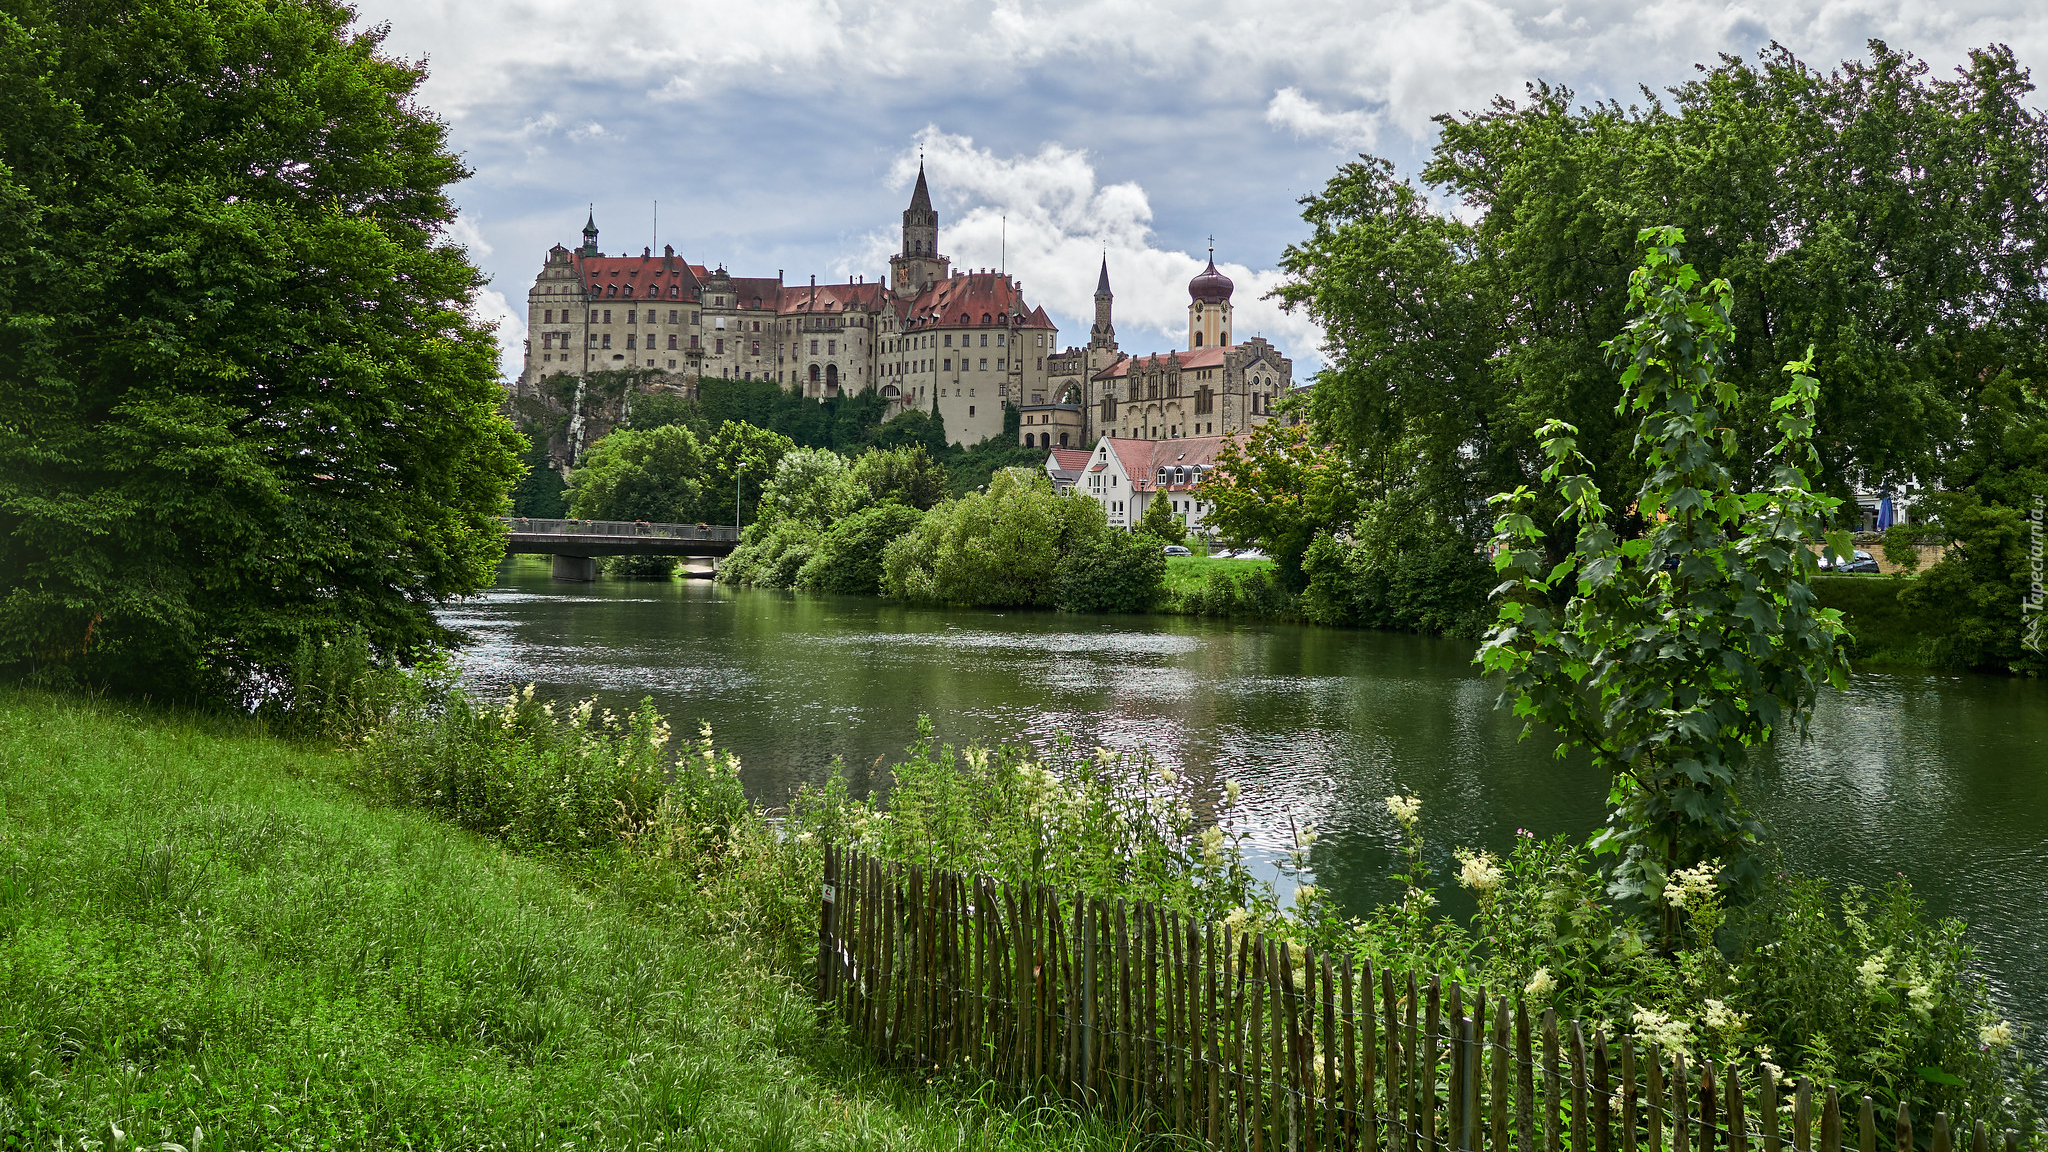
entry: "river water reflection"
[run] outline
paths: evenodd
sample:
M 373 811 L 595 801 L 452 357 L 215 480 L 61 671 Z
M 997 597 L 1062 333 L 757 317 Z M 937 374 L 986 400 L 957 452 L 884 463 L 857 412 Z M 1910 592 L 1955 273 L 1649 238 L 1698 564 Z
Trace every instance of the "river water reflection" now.
M 1064 731 L 1091 745 L 1144 745 L 1203 787 L 1242 781 L 1266 853 L 1285 842 L 1289 819 L 1321 830 L 1310 861 L 1317 882 L 1352 909 L 1388 898 L 1397 831 L 1383 800 L 1397 790 L 1423 798 L 1423 832 L 1436 851 L 1459 845 L 1506 850 L 1516 830 L 1584 835 L 1601 821 L 1606 784 L 1583 761 L 1553 759 L 1547 742 L 1517 740 L 1518 725 L 1492 707 L 1495 691 L 1475 674 L 1468 644 L 1401 635 L 1189 620 L 921 610 L 875 600 L 718 589 L 700 581 L 553 584 L 544 563 L 512 559 L 500 571 L 500 586 L 443 614 L 475 641 L 461 659 L 466 678 L 490 693 L 530 683 L 557 699 L 593 694 L 614 707 L 648 695 L 687 732 L 702 718 L 743 761 L 749 791 L 772 803 L 825 774 L 835 756 L 856 770 L 900 753 L 927 714 L 944 740 L 1045 743 Z M 2048 684 L 1990 677 L 1868 673 L 1822 701 L 1808 742 L 1781 740 L 1746 788 L 1792 866 L 1874 886 L 1903 871 L 1938 912 L 1964 917 L 2038 1056 L 2048 1050 Z

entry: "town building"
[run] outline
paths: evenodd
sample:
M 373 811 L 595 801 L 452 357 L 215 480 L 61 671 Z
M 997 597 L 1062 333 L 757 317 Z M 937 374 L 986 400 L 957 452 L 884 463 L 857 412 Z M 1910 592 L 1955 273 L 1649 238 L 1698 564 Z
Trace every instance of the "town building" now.
M 970 445 L 1003 432 L 1004 406 L 1047 393 L 1047 364 L 1057 353 L 1057 330 L 1042 307 L 1028 305 L 1021 283 L 999 270 L 954 270 L 939 249 L 939 221 L 921 164 L 910 204 L 902 215 L 901 248 L 884 279 L 828 284 L 731 275 L 725 268 L 692 264 L 666 245 L 662 254 L 603 255 L 593 214 L 586 223 L 580 248 L 551 248 L 529 294 L 529 337 L 516 394 L 540 396 L 548 377 L 627 369 L 645 373 L 647 382 L 692 394 L 700 377 L 772 381 L 815 398 L 876 392 L 891 402 L 889 416 L 913 407 L 939 414 L 952 441 Z
M 1292 387 L 1292 362 L 1261 337 L 1233 344 L 1232 281 L 1215 267 L 1212 247 L 1207 267 L 1189 283 L 1187 348 L 1140 357 L 1119 350 L 1113 323 L 1113 296 L 1105 257 L 1095 293 L 1095 317 L 1087 346 L 1066 349 L 1050 359 L 1043 393 L 1032 393 L 1020 407 L 1020 444 L 1048 449 L 1091 444 L 1105 436 L 1141 440 L 1237 435 L 1272 419 L 1274 403 Z
M 1231 434 L 1157 439 L 1104 436 L 1080 468 L 1081 479 L 1072 490 L 1102 503 L 1109 524 L 1128 530 L 1138 522 L 1151 500 L 1170 500 L 1173 512 L 1191 532 L 1201 532 L 1214 505 L 1201 494 L 1202 481 L 1214 470 L 1219 453 L 1227 442 L 1245 443 L 1249 434 Z M 1061 472 L 1070 470 L 1072 454 L 1054 448 L 1045 465 L 1057 488 Z

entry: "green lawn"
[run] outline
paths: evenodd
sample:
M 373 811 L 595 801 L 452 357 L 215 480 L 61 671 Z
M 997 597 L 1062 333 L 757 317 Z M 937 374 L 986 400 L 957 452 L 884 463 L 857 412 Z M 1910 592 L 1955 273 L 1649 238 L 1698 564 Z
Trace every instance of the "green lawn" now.
M 347 754 L 268 739 L 243 722 L 132 709 L 70 697 L 0 691 L 0 1148 L 336 1148 L 1108 1148 L 1112 1136 L 1053 1112 L 983 1108 L 953 1086 L 928 1087 L 874 1071 L 854 1050 L 821 1031 L 807 996 L 736 942 L 701 938 L 667 915 L 414 813 L 368 806 L 346 784 Z
M 1166 562 L 1165 584 L 1169 594 L 1179 594 L 1199 587 L 1208 581 L 1212 573 L 1221 571 L 1233 574 L 1244 574 L 1273 568 L 1273 561 L 1269 559 L 1241 560 L 1193 556 L 1189 557 L 1169 557 Z

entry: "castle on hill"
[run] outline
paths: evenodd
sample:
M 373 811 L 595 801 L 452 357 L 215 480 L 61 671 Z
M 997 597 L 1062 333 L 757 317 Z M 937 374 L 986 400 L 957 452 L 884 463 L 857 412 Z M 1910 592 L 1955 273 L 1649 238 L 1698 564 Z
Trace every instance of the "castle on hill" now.
M 600 251 L 594 214 L 586 221 L 580 248 L 552 247 L 529 293 L 528 339 L 517 394 L 539 396 L 548 377 L 627 369 L 653 372 L 657 381 L 690 394 L 701 377 L 772 381 L 813 398 L 876 392 L 891 402 L 890 415 L 912 408 L 938 411 L 952 440 L 970 445 L 1003 432 L 1005 404 L 1020 408 L 1020 443 L 1049 446 L 1087 445 L 1099 434 L 1162 438 L 1247 430 L 1290 382 L 1291 364 L 1262 340 L 1231 344 L 1230 281 L 1211 265 L 1190 284 L 1190 347 L 1161 356 L 1131 357 L 1116 348 L 1106 259 L 1096 291 L 1096 318 L 1087 347 L 1058 349 L 1056 328 L 1043 308 L 1027 304 L 1020 281 L 992 270 L 955 271 L 939 247 L 939 222 L 921 164 L 910 203 L 902 215 L 902 242 L 885 281 L 789 284 L 782 277 L 744 277 L 690 262 L 666 245 L 662 254 L 607 256 Z

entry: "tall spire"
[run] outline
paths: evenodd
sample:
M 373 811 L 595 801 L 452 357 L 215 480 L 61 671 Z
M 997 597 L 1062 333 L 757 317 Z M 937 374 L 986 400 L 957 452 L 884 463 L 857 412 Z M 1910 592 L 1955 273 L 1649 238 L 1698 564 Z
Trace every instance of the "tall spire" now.
M 1095 291 L 1096 295 L 1111 295 L 1111 290 L 1107 270 L 1105 250 L 1102 260 L 1101 269 Z
M 918 175 L 910 205 L 910 211 L 931 212 L 932 208 L 922 160 L 920 160 Z

